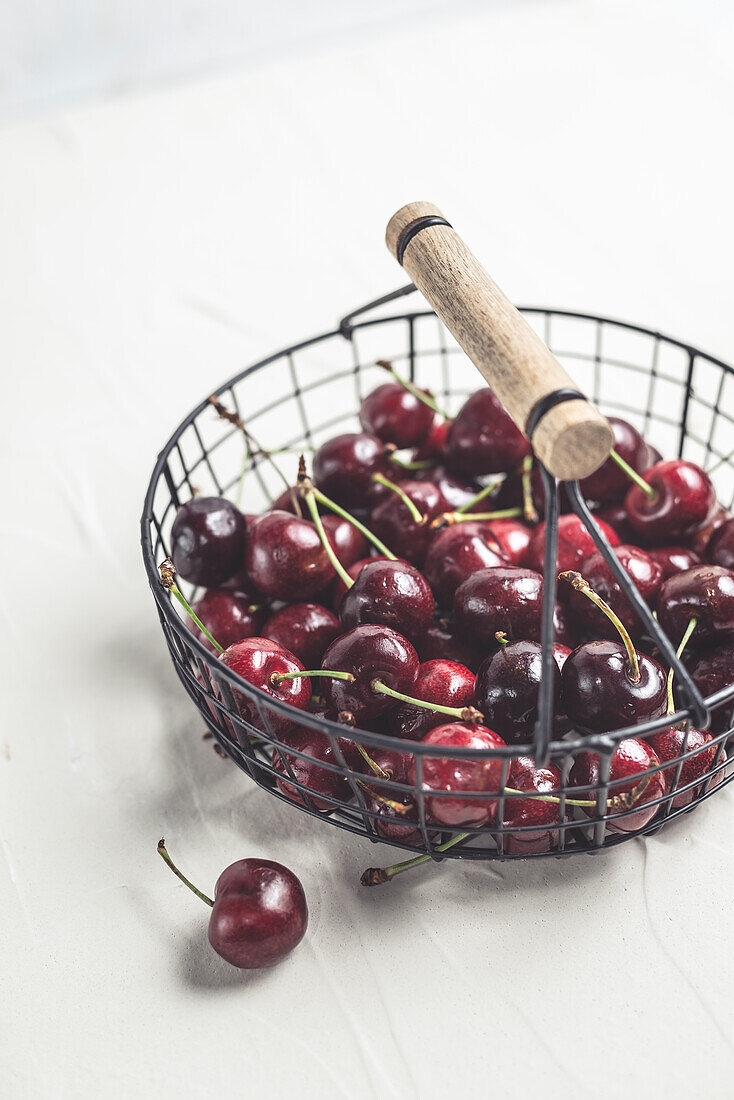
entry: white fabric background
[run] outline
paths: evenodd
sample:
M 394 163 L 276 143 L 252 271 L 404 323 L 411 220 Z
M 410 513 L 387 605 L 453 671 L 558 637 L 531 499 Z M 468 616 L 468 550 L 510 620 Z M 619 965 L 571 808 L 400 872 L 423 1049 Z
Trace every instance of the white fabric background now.
M 0 129 L 0 307 L 3 387 L 2 644 L 5 690 L 0 740 L 1 1094 L 8 1097 L 395 1096 L 570 1094 L 725 1097 L 732 1094 L 732 788 L 644 844 L 636 840 L 598 858 L 493 866 L 443 865 L 369 893 L 358 886 L 359 871 L 391 854 L 283 807 L 214 755 L 171 668 L 141 567 L 137 520 L 154 455 L 180 417 L 218 382 L 252 359 L 331 325 L 343 312 L 403 282 L 382 241 L 385 220 L 403 202 L 425 196 L 442 206 L 513 298 L 603 312 L 670 331 L 732 360 L 732 26 L 722 5 L 565 0 L 553 5 L 510 5 L 240 74 L 41 115 Z M 205 890 L 234 858 L 257 854 L 284 861 L 302 877 L 312 910 L 308 938 L 288 962 L 270 973 L 240 975 L 212 956 L 205 939 L 207 912 L 164 868 L 154 849 L 162 833 L 182 866 Z

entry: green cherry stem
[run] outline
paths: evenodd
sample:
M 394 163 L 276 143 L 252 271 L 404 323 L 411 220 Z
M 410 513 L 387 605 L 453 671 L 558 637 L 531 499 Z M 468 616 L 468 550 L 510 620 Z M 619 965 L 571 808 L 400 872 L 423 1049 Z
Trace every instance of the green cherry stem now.
M 376 886 L 389 881 L 397 875 L 403 872 L 426 862 L 431 859 L 430 855 L 424 854 L 384 868 L 369 868 L 362 875 L 360 881 L 363 886 Z M 470 837 L 471 833 L 460 833 L 435 848 L 435 852 L 443 852 L 464 841 Z
M 522 517 L 524 511 L 519 506 L 485 513 L 470 513 L 450 512 L 444 513 L 435 518 L 431 524 L 431 528 L 439 528 L 462 522 L 489 521 L 497 519 Z
M 162 585 L 174 596 L 197 626 L 220 654 L 224 652 L 224 648 L 214 638 L 195 613 L 175 582 L 175 568 L 171 559 L 167 558 L 158 566 Z
M 425 523 L 426 518 L 420 511 L 401 486 L 391 481 L 378 472 L 371 476 L 374 482 L 387 488 L 399 497 L 408 510 L 414 522 L 420 525 Z
M 386 370 L 396 381 L 421 402 L 426 405 L 445 419 L 449 419 L 448 415 L 440 409 L 431 395 L 415 386 L 413 383 L 397 373 L 389 360 L 380 359 L 376 361 L 376 364 Z
M 531 477 L 533 466 L 533 456 L 530 454 L 523 459 L 522 468 L 521 479 L 523 503 L 523 515 L 526 522 L 533 525 L 537 525 L 539 521 L 539 517 L 533 502 Z
M 500 631 L 495 633 L 495 638 L 502 648 L 505 648 L 509 644 L 509 640 L 506 633 L 504 631 Z
M 609 456 L 624 472 L 648 497 L 652 498 L 656 496 L 656 490 L 628 463 L 613 449 L 611 449 Z
M 389 455 L 389 460 L 402 469 L 409 471 L 417 471 L 436 468 L 439 464 L 437 461 L 431 459 L 413 460 L 405 460 L 398 457 L 394 452 Z
M 209 906 L 213 908 L 214 904 L 213 900 L 196 888 L 183 874 L 175 865 L 167 851 L 164 838 L 160 838 L 157 848 L 158 853 L 173 872 L 194 894 Z
M 319 669 L 317 670 L 304 670 L 286 673 L 281 673 L 273 672 L 270 677 L 271 686 L 276 687 L 283 682 L 301 678 L 306 678 L 325 677 L 350 682 L 354 682 L 355 676 L 348 672 L 334 671 Z
M 310 488 L 305 488 L 302 483 L 301 488 L 303 497 L 325 551 L 335 571 L 345 585 L 348 590 L 355 582 L 339 560 L 323 526 L 322 520 L 317 505 L 314 490 Z
M 475 506 L 492 493 L 498 486 L 502 484 L 502 478 L 489 483 L 484 487 L 472 498 L 464 504 L 455 510 L 454 515 L 461 515 L 466 513 Z
M 365 538 L 385 557 L 391 560 L 397 560 L 397 556 L 361 522 L 318 489 L 305 475 L 301 477 L 299 471 L 299 484 L 304 498 L 307 493 L 311 493 L 317 502 L 322 504 L 331 511 L 345 520 L 362 533 Z
M 378 694 L 385 695 L 398 701 L 437 713 L 444 714 L 462 721 L 474 724 L 482 723 L 484 719 L 482 713 L 472 706 L 457 708 L 431 703 L 402 693 L 391 688 L 378 679 L 373 679 L 370 686 L 372 691 Z
M 679 660 L 696 627 L 697 623 L 697 617 L 692 617 L 689 622 L 676 652 L 676 656 Z M 675 671 L 672 665 L 668 673 L 667 684 L 667 715 L 674 713 L 675 709 L 673 693 L 673 687 Z
M 617 629 L 628 655 L 630 680 L 636 684 L 640 682 L 640 673 L 638 655 L 631 638 L 623 623 L 612 609 L 591 587 L 582 575 L 575 571 L 569 570 L 559 574 L 559 579 L 566 581 L 577 591 L 581 593 L 597 606 Z

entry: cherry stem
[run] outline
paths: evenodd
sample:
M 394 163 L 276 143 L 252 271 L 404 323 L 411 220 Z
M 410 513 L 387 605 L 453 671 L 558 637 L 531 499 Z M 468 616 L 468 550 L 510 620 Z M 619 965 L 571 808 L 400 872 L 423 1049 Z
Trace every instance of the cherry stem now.
M 353 741 L 353 743 L 362 757 L 374 773 L 379 777 L 383 779 L 390 780 L 392 776 L 378 765 L 372 758 L 364 747 L 358 741 Z
M 484 717 L 481 712 L 471 706 L 456 708 L 428 702 L 402 693 L 391 688 L 378 679 L 373 679 L 370 685 L 373 692 L 388 696 L 402 702 L 437 713 L 444 714 L 472 724 L 483 723 Z
M 495 633 L 495 638 L 503 648 L 509 644 L 509 640 L 506 633 L 504 631 L 500 631 Z
M 454 515 L 459 515 L 464 514 L 492 493 L 498 486 L 502 484 L 502 478 L 489 483 L 484 487 L 472 498 L 464 504 L 455 510 Z
M 384 868 L 369 868 L 362 875 L 360 881 L 363 886 L 375 886 L 387 882 L 400 873 L 426 862 L 432 858 L 428 853 Z M 460 833 L 435 848 L 435 852 L 443 852 L 469 838 L 471 833 Z
M 368 793 L 374 799 L 392 809 L 397 815 L 404 816 L 410 812 L 413 808 L 413 804 L 410 802 L 405 803 L 397 802 L 388 798 L 378 794 L 370 785 L 357 778 L 358 785 Z M 388 780 L 392 779 L 392 773 L 386 771 L 383 776 Z
M 404 460 L 400 458 L 392 452 L 389 456 L 389 460 L 401 468 L 408 471 L 416 471 L 436 468 L 439 464 L 437 460 L 431 459 L 409 460 Z
M 161 837 L 157 847 L 158 853 L 173 872 L 194 894 L 209 906 L 213 908 L 214 904 L 213 900 L 196 888 L 182 873 L 173 862 L 165 847 L 165 840 Z
M 273 672 L 270 677 L 271 686 L 277 687 L 281 682 L 302 678 L 326 677 L 350 682 L 354 682 L 355 678 L 354 675 L 348 672 L 334 671 L 321 669 L 317 670 L 307 670 L 284 673 Z
M 406 507 L 415 523 L 420 525 L 425 523 L 426 518 L 420 511 L 404 490 L 397 484 L 391 481 L 378 472 L 372 475 L 373 481 L 387 488 L 398 496 Z
M 316 502 L 314 491 L 310 488 L 303 491 L 302 487 L 303 498 L 310 513 L 313 522 L 316 528 L 325 551 L 336 573 L 348 589 L 352 587 L 354 581 L 338 558 L 323 526 Z
M 613 449 L 609 452 L 609 456 L 625 473 L 648 497 L 652 498 L 656 496 L 656 491 L 640 474 Z
M 439 408 L 432 396 L 420 389 L 411 382 L 400 375 L 396 372 L 391 362 L 387 360 L 381 359 L 376 361 L 376 364 L 384 369 L 402 386 L 415 397 L 445 419 L 449 419 L 448 415 Z
M 507 518 L 520 518 L 523 514 L 522 508 L 516 507 L 483 513 L 462 513 L 457 511 L 444 513 L 436 517 L 431 524 L 431 528 L 440 528 L 462 522 L 485 521 Z
M 582 575 L 575 571 L 569 570 L 559 574 L 559 579 L 567 581 L 577 591 L 585 596 L 601 610 L 618 631 L 628 655 L 629 665 L 629 675 L 632 683 L 638 684 L 641 677 L 637 652 L 630 636 L 623 623 L 612 609 L 591 587 Z
M 215 639 L 195 613 L 175 582 L 175 568 L 171 559 L 167 558 L 158 566 L 162 585 L 174 596 L 201 631 L 220 654 L 224 652 L 224 648 Z
M 315 499 L 341 518 L 345 520 L 358 530 L 382 555 L 390 560 L 397 560 L 397 556 L 363 524 L 312 484 L 310 480 L 306 477 L 301 478 L 299 473 L 299 482 L 303 494 L 312 493 Z
M 539 517 L 533 502 L 531 477 L 533 466 L 533 454 L 529 454 L 523 459 L 521 479 L 523 502 L 523 514 L 526 522 L 533 525 L 537 525 L 539 521 Z
M 676 652 L 676 657 L 680 659 L 688 642 L 696 627 L 698 621 L 696 617 L 692 617 L 689 622 Z M 673 693 L 673 686 L 675 673 L 675 669 L 672 665 L 668 673 L 667 684 L 667 715 L 674 713 L 675 709 Z

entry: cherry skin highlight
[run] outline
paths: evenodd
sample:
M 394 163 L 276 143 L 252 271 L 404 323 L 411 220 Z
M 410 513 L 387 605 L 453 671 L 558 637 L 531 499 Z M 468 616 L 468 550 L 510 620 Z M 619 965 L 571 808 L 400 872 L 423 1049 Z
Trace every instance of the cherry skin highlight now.
M 597 471 L 580 481 L 579 487 L 584 498 L 603 504 L 613 503 L 624 499 L 630 487 L 630 480 L 628 474 L 609 456 Z M 615 452 L 637 472 L 641 473 L 649 468 L 649 448 L 642 436 L 632 425 L 622 419 L 615 417 L 608 417 L 608 422 L 612 430 L 614 438 L 613 447 Z
M 179 508 L 171 529 L 171 555 L 177 574 L 195 585 L 212 588 L 223 584 L 236 572 L 242 561 L 247 535 L 245 519 L 238 509 L 226 499 L 218 497 L 196 497 Z
M 343 768 L 338 755 L 327 736 L 318 730 L 303 725 L 287 736 L 288 748 L 304 755 L 306 759 L 285 750 L 274 749 L 272 755 L 272 766 L 277 775 L 277 784 L 280 791 L 296 804 L 308 806 L 309 799 L 314 808 L 324 813 L 330 813 L 335 807 L 331 799 L 340 802 L 349 802 L 353 795 L 353 790 L 347 777 L 323 765 L 330 765 L 336 768 Z M 346 738 L 337 738 L 336 742 L 348 767 L 353 772 L 358 773 L 363 770 L 363 760 L 353 742 Z M 293 783 L 293 779 L 309 790 L 303 793 Z
M 502 765 L 501 759 L 474 759 L 451 757 L 450 752 L 446 755 L 422 756 L 422 790 L 427 794 L 424 800 L 427 815 L 435 823 L 448 826 L 481 826 L 489 821 L 496 808 L 496 799 L 471 797 L 481 793 L 500 793 Z M 481 725 L 470 726 L 460 723 L 449 723 L 432 729 L 423 739 L 423 744 L 442 749 L 467 748 L 488 750 L 502 747 L 506 744 L 495 732 Z M 413 762 L 409 773 L 411 786 L 417 783 L 417 765 Z M 449 798 L 433 792 L 463 793 L 466 797 Z
M 318 594 L 333 578 L 334 571 L 314 524 L 285 512 L 270 512 L 263 514 L 252 526 L 248 535 L 245 559 L 248 574 L 259 591 L 266 595 L 287 601 L 306 600 Z
M 681 546 L 662 546 L 648 549 L 648 554 L 661 568 L 663 582 L 676 573 L 684 572 L 697 565 L 701 564 L 701 558 L 691 549 Z
M 446 503 L 438 487 L 430 481 L 411 481 L 405 480 L 400 482 L 400 488 L 414 504 L 423 518 L 420 522 L 416 521 L 399 495 L 389 491 L 373 510 L 370 517 L 370 529 L 396 555 L 418 566 L 423 563 L 431 536 L 430 521 L 447 509 Z
M 707 648 L 698 656 L 691 668 L 691 676 L 704 697 L 710 696 L 731 685 L 734 666 L 734 638 Z M 710 726 L 713 733 L 718 735 L 734 727 L 734 704 L 729 702 L 711 712 Z
M 250 858 L 237 861 L 223 871 L 216 885 L 214 901 L 209 923 L 208 936 L 212 948 L 231 965 L 241 969 L 256 969 L 272 966 L 283 960 L 302 940 L 307 928 L 308 913 L 305 895 L 300 881 L 289 869 L 274 861 Z
M 704 564 L 673 576 L 662 585 L 658 597 L 658 618 L 661 626 L 673 643 L 677 645 L 692 618 L 696 618 L 696 626 L 690 641 L 692 647 L 734 637 L 734 572 L 719 566 Z
M 265 622 L 262 628 L 262 636 L 269 638 L 278 643 L 295 655 L 305 668 L 312 669 L 319 666 L 325 651 L 341 631 L 340 623 L 334 614 L 319 604 L 313 603 L 288 604 L 272 614 Z

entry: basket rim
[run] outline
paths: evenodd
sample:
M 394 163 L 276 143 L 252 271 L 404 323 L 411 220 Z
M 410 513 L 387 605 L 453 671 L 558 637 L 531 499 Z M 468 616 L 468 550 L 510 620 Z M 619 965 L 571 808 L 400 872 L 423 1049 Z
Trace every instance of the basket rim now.
M 189 629 L 160 583 L 157 565 L 154 558 L 151 531 L 153 500 L 167 459 L 183 433 L 209 405 L 211 396 L 217 397 L 245 378 L 283 357 L 338 336 L 350 342 L 354 331 L 373 326 L 437 315 L 431 308 L 369 318 L 344 324 L 274 352 L 247 366 L 214 389 L 181 420 L 159 452 L 146 491 L 140 523 L 142 556 L 149 584 L 158 608 L 172 630 L 215 672 L 217 677 L 270 710 L 293 720 L 294 707 L 269 695 L 227 668 Z M 608 316 L 552 307 L 517 306 L 521 313 L 552 315 L 606 324 L 645 335 L 686 351 L 690 357 L 704 359 L 734 376 L 734 366 L 689 343 L 656 330 Z M 324 717 L 315 717 L 305 710 L 299 713 L 306 721 L 336 737 L 346 737 L 376 747 L 422 755 L 437 755 L 440 747 L 363 729 L 359 726 L 349 727 Z M 553 740 L 548 745 L 548 756 L 562 756 L 579 751 L 594 751 L 608 755 L 624 739 L 641 735 L 640 724 L 601 733 L 579 734 L 575 739 Z M 451 755 L 460 758 L 512 758 L 522 755 L 532 755 L 534 746 L 532 742 L 491 749 L 452 748 Z M 642 724 L 648 734 L 691 719 L 690 706 Z M 704 698 L 707 709 L 714 710 L 734 699 L 734 683 Z

